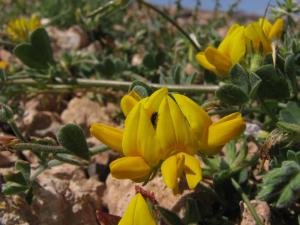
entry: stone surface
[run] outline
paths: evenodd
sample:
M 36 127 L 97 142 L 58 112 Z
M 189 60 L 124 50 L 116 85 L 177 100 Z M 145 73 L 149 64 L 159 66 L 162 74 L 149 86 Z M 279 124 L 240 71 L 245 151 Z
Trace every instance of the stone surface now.
M 271 213 L 270 209 L 268 205 L 265 201 L 253 200 L 252 199 L 251 203 L 254 207 L 263 224 L 266 225 L 271 225 Z M 240 205 L 242 213 L 242 220 L 240 224 L 241 225 L 257 225 L 250 212 L 245 204 L 246 203 L 241 203 Z
M 55 167 L 46 171 L 38 177 L 38 184 L 34 188 L 34 199 L 32 205 L 27 204 L 17 197 L 6 197 L 0 196 L 0 216 L 2 224 L 9 225 L 21 224 L 40 225 L 60 225 L 64 224 L 81 225 L 98 225 L 97 219 L 95 214 L 96 210 L 101 210 L 102 206 L 101 198 L 103 194 L 105 186 L 104 184 L 93 178 L 86 178 L 85 173 L 80 169 L 74 166 L 63 164 L 63 165 Z
M 109 213 L 114 215 L 121 216 L 124 212 L 128 204 L 131 199 L 135 194 L 135 186 L 140 184 L 135 183 L 129 180 L 120 180 L 116 179 L 109 175 L 106 181 L 106 185 L 107 187 L 105 193 L 103 197 L 103 203 L 108 207 Z M 184 200 L 194 192 L 186 189 L 182 194 L 174 195 L 171 189 L 167 188 L 164 183 L 161 176 L 157 176 L 142 188 L 146 190 L 154 193 L 156 199 L 159 203 L 160 206 L 170 209 L 177 213 L 181 211 L 184 205 Z
M 113 124 L 112 118 L 118 113 L 119 109 L 115 104 L 109 103 L 105 106 L 100 105 L 98 102 L 93 101 L 88 98 L 84 96 L 85 97 L 76 97 L 71 100 L 68 105 L 66 111 L 65 109 L 61 115 L 62 122 L 66 124 L 69 123 L 74 123 L 80 125 L 88 134 L 90 125 L 93 123 L 99 122 L 109 124 Z M 97 143 L 100 144 L 100 142 Z

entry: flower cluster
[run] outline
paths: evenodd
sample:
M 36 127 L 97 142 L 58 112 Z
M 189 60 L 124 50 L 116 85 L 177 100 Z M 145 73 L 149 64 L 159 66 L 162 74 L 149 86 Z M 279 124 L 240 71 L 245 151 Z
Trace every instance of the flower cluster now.
M 31 18 L 22 17 L 15 19 L 10 20 L 7 25 L 5 29 L 5 32 L 9 39 L 15 43 L 19 43 L 23 42 L 28 41 L 28 40 L 30 33 L 36 29 L 41 26 L 40 18 L 36 15 L 32 15 Z
M 181 94 L 169 94 L 167 88 L 161 88 L 148 97 L 142 99 L 137 93 L 132 92 L 122 98 L 121 103 L 121 107 L 126 117 L 125 126 L 123 130 L 102 124 L 93 124 L 90 130 L 93 135 L 105 144 L 124 155 L 110 164 L 111 174 L 115 177 L 121 179 L 130 179 L 136 181 L 142 181 L 147 180 L 154 171 L 160 168 L 165 184 L 176 193 L 178 190 L 178 178 L 185 177 L 189 188 L 193 190 L 202 178 L 201 168 L 199 161 L 196 157 L 196 153 L 215 154 L 230 140 L 238 136 L 245 129 L 245 122 L 239 113 L 234 113 L 227 116 L 214 123 L 212 121 L 206 112 L 191 99 Z
M 232 25 L 228 31 L 225 37 L 218 47 L 218 48 L 211 47 L 207 47 L 203 52 L 199 52 L 196 56 L 196 59 L 204 68 L 213 72 L 217 75 L 223 77 L 227 75 L 232 67 L 237 63 L 240 62 L 247 52 L 253 52 L 259 53 L 261 50 L 264 56 L 272 51 L 272 43 L 281 37 L 283 31 L 284 23 L 283 19 L 277 19 L 273 25 L 267 20 L 261 18 L 257 21 L 251 23 L 245 27 L 237 24 Z

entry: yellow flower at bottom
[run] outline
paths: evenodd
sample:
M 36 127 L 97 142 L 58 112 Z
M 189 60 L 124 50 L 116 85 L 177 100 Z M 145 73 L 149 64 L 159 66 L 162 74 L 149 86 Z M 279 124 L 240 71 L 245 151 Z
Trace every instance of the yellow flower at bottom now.
M 119 225 L 155 225 L 157 224 L 153 216 L 150 211 L 148 206 L 142 195 L 139 193 L 135 195 L 135 196 L 130 202 L 122 218 L 118 224 Z
M 246 51 L 246 44 L 244 34 L 244 27 L 237 24 L 233 24 L 230 28 L 226 36 L 217 49 L 212 47 L 206 48 L 203 52 L 199 52 L 196 56 L 196 59 L 204 68 L 213 72 L 219 76 L 226 76 L 229 72 L 233 65 L 239 62 L 244 55 Z

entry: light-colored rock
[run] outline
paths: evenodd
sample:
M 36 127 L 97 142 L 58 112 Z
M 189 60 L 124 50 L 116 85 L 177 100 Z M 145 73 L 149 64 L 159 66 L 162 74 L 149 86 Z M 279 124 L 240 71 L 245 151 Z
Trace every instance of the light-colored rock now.
M 49 27 L 48 26 L 47 31 L 49 35 L 52 40 L 54 47 L 54 49 L 67 50 L 74 50 L 79 49 L 87 45 L 88 43 L 88 38 L 86 32 L 82 30 L 79 26 L 75 25 L 66 30 L 61 30 L 55 27 Z
M 124 212 L 127 206 L 131 199 L 135 194 L 135 186 L 140 184 L 135 183 L 129 180 L 122 180 L 116 179 L 109 175 L 106 181 L 107 188 L 104 195 L 103 200 L 103 204 L 106 204 L 109 210 L 109 213 L 114 215 L 121 216 Z M 142 188 L 148 191 L 153 192 L 160 206 L 170 209 L 177 213 L 181 211 L 184 205 L 184 201 L 186 197 L 187 197 L 194 192 L 186 189 L 182 194 L 174 195 L 171 189 L 167 188 L 163 181 L 161 176 L 157 176 Z
M 113 104 L 109 102 L 106 106 L 102 106 L 97 102 L 93 101 L 88 98 L 84 96 L 85 97 L 75 97 L 70 101 L 66 110 L 65 109 L 61 115 L 62 123 L 74 123 L 80 125 L 88 133 L 89 128 L 92 123 L 101 122 L 101 123 L 112 124 L 112 117 L 118 113 L 119 108 Z
M 255 209 L 263 224 L 266 225 L 271 225 L 271 213 L 270 209 L 268 205 L 265 201 L 253 200 L 252 199 L 251 203 Z M 250 212 L 245 204 L 246 203 L 241 203 L 240 205 L 242 213 L 242 220 L 240 224 L 241 225 L 257 225 Z
M 31 225 L 60 225 L 64 224 L 81 225 L 98 225 L 97 219 L 95 214 L 96 210 L 101 210 L 102 206 L 102 202 L 101 199 L 104 191 L 105 185 L 94 178 L 86 178 L 84 171 L 77 167 L 65 164 L 55 167 L 46 171 L 37 178 L 38 185 L 34 185 L 34 197 L 32 205 L 29 205 L 16 196 L 12 197 L 5 197 L 5 199 L 0 199 L 0 220 L 2 224 L 9 225 L 21 224 L 24 225 L 30 224 Z

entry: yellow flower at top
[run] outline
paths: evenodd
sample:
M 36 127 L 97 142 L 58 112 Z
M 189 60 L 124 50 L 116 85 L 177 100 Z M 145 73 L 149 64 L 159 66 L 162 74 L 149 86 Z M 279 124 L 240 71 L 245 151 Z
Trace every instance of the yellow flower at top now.
M 124 214 L 118 224 L 119 225 L 155 225 L 157 224 L 153 216 L 150 211 L 148 206 L 142 195 L 138 192 L 132 199 L 127 207 Z
M 261 18 L 257 21 L 249 24 L 245 29 L 245 35 L 247 39 L 251 42 L 253 47 L 256 52 L 259 52 L 262 47 L 263 51 L 263 55 L 267 54 L 272 51 L 272 49 L 271 45 L 274 40 L 279 39 L 280 39 L 281 36 L 283 31 L 284 23 L 283 19 L 279 18 L 272 25 L 268 20 Z
M 223 77 L 227 75 L 232 67 L 242 59 L 245 54 L 246 50 L 246 43 L 244 35 L 244 27 L 237 24 L 231 26 L 224 39 L 217 48 L 211 47 L 207 47 L 203 52 L 199 52 L 196 56 L 196 59 L 204 68 L 213 72 L 217 75 Z
M 124 96 L 121 102 L 122 109 L 126 116 L 124 131 L 119 129 L 102 124 L 93 124 L 90 130 L 93 135 L 105 144 L 123 154 L 124 156 L 112 162 L 110 165 L 111 174 L 118 179 L 130 179 L 136 181 L 142 181 L 148 178 L 152 171 L 160 166 L 162 175 L 165 183 L 170 188 L 176 193 L 178 190 L 178 179 L 184 176 L 190 189 L 194 189 L 202 178 L 202 174 L 199 161 L 195 156 L 198 150 L 204 153 L 211 154 L 217 153 L 227 142 L 241 133 L 245 127 L 245 123 L 239 113 L 232 114 L 213 124 L 207 113 L 193 101 L 184 95 L 176 94 L 169 94 L 167 88 L 161 88 L 148 97 L 141 99 L 137 94 L 132 92 L 128 95 Z
M 28 41 L 30 33 L 36 29 L 41 26 L 40 19 L 37 15 L 32 15 L 31 18 L 22 17 L 15 19 L 10 20 L 6 26 L 5 31 L 6 34 L 11 41 L 15 43 L 19 43 L 23 42 Z

